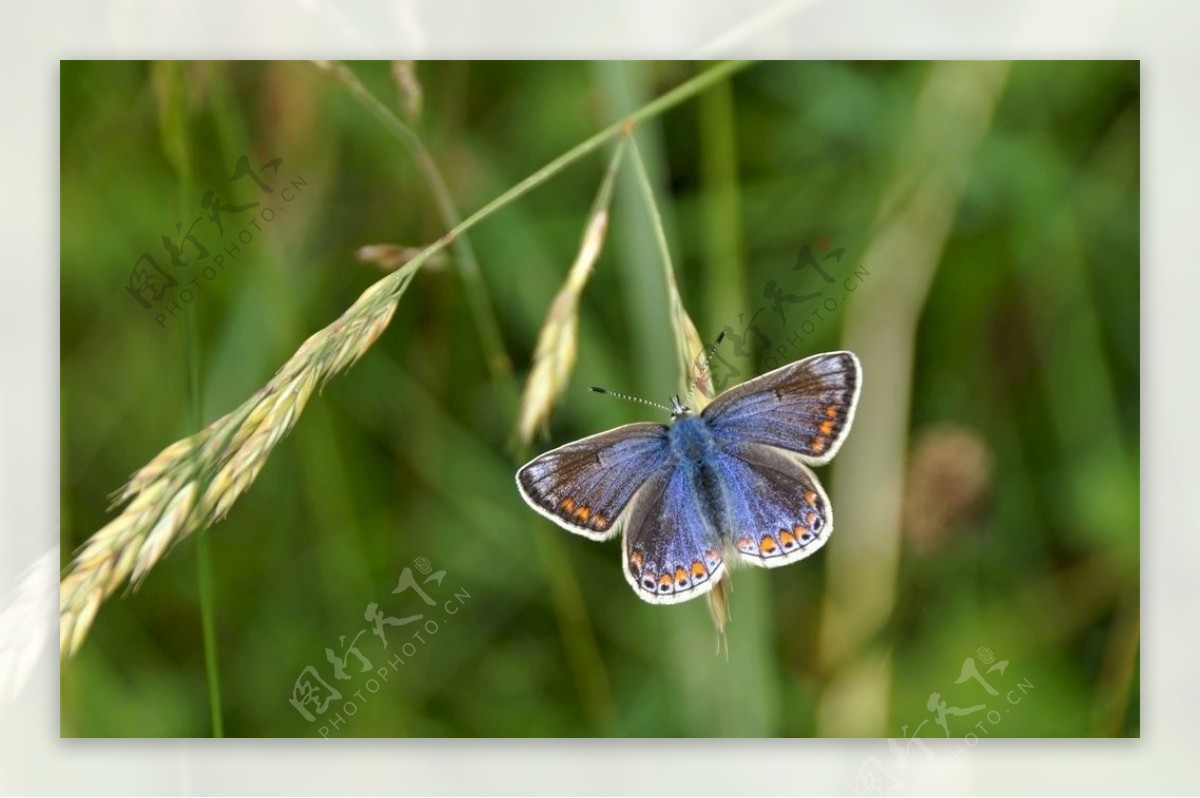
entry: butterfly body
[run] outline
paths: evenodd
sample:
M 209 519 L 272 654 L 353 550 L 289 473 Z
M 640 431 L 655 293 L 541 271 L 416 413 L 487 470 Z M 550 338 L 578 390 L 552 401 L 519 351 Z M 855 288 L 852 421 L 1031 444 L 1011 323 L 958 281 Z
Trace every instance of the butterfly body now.
M 668 436 L 671 449 L 670 467 L 679 471 L 681 480 L 688 483 L 681 488 L 694 495 L 699 503 L 702 515 L 711 520 L 724 547 L 728 536 L 725 531 L 730 529 L 727 494 L 730 486 L 726 485 L 722 477 L 726 470 L 722 461 L 722 448 L 704 419 L 689 414 L 674 421 L 670 426 Z
M 823 464 L 833 457 L 849 430 L 862 381 L 858 359 L 850 352 L 834 352 L 801 360 L 724 392 L 697 416 L 676 401 L 672 424 L 634 423 L 569 444 L 537 457 L 518 471 L 516 484 L 531 507 L 568 530 L 600 541 L 624 531 L 623 569 L 626 580 L 640 597 L 652 603 L 677 603 L 703 594 L 717 584 L 730 558 L 764 568 L 784 565 L 810 555 L 824 544 L 832 530 L 832 512 L 827 496 L 809 466 Z

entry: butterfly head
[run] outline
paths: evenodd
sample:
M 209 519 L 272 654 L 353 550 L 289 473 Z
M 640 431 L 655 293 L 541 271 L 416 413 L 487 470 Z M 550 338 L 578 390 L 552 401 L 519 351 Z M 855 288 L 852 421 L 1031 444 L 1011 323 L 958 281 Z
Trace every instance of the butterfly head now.
M 675 394 L 672 398 L 671 417 L 673 421 L 689 417 L 693 414 L 691 408 L 683 404 L 679 396 Z

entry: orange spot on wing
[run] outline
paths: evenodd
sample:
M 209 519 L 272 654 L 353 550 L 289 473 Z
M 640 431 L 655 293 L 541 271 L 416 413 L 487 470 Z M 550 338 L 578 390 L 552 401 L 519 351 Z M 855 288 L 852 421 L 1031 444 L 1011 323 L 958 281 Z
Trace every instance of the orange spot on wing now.
M 796 537 L 790 532 L 786 530 L 779 531 L 779 538 L 781 543 L 784 547 L 788 547 L 796 543 Z
M 672 577 L 669 573 L 663 573 L 659 578 L 659 582 L 660 588 L 664 586 L 670 586 Z
M 640 573 L 643 563 L 643 556 L 641 552 L 637 551 L 633 551 L 629 556 L 629 560 Z
M 826 443 L 825 439 L 819 436 L 813 438 L 810 444 L 810 447 L 814 453 L 819 454 L 825 449 Z
M 693 579 L 700 579 L 706 576 L 707 570 L 703 563 L 697 560 L 693 562 L 691 568 Z
M 808 528 L 812 528 L 816 522 L 818 515 L 814 512 L 810 510 L 805 517 L 805 524 Z
M 748 537 L 741 537 L 736 541 L 736 545 L 739 550 L 748 551 L 752 552 L 757 550 L 752 539 Z
M 590 510 L 586 507 L 580 507 L 574 511 L 574 517 L 581 521 L 586 522 L 590 515 Z
M 593 527 L 599 530 L 602 530 L 608 527 L 608 519 L 601 514 L 598 513 L 593 516 L 592 521 Z
M 575 503 L 572 499 L 568 498 L 562 501 L 561 506 L 565 511 L 569 513 L 573 511 L 575 507 Z
M 771 554 L 776 550 L 777 545 L 774 539 L 769 535 L 765 535 L 761 538 L 760 545 L 761 551 L 765 554 Z
M 687 580 L 687 571 L 682 567 L 677 567 L 675 573 L 675 581 L 680 584 L 686 584 Z
M 820 430 L 823 436 L 828 436 L 832 433 L 833 425 L 833 421 L 827 420 L 820 424 Z
M 825 413 L 826 417 L 831 420 L 836 418 L 838 413 L 837 405 L 833 404 L 827 406 Z
M 804 502 L 810 506 L 815 506 L 817 498 L 816 492 L 810 490 L 805 492 L 804 497 Z

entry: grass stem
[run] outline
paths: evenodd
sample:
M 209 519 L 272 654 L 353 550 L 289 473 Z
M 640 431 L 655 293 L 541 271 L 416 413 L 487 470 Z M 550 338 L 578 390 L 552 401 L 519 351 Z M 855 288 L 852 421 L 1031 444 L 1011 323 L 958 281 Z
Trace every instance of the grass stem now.
M 192 405 L 192 420 L 197 432 L 165 448 L 116 494 L 115 503 L 126 505 L 119 516 L 85 540 L 60 583 L 60 654 L 68 656 L 80 648 L 102 603 L 127 579 L 141 580 L 173 543 L 220 520 L 254 482 L 278 441 L 292 429 L 315 389 L 350 366 L 367 351 L 389 325 L 400 298 L 422 266 L 476 224 L 533 189 L 615 137 L 629 132 L 640 122 L 668 110 L 746 66 L 746 62 L 724 62 L 705 71 L 573 147 L 466 218 L 400 268 L 372 284 L 340 317 L 308 338 L 264 386 L 235 409 L 200 429 L 201 414 L 198 398 Z M 163 93 L 178 87 L 168 69 L 164 69 Z M 164 143 L 173 142 L 164 125 Z M 170 118 L 171 126 L 180 126 L 180 118 Z M 198 379 L 191 389 L 199 394 Z
M 214 584 L 211 547 L 207 525 L 203 525 L 197 532 L 197 577 L 206 675 L 213 737 L 224 737 L 215 627 L 215 611 Z M 187 387 L 187 404 L 190 429 L 200 429 L 202 422 L 202 410 L 199 347 L 199 337 L 193 306 L 190 302 L 186 307 L 183 329 L 185 378 Z
M 410 152 L 433 194 L 443 224 L 448 228 L 455 228 L 461 223 L 462 217 L 437 164 L 417 131 L 398 116 L 362 83 L 349 68 L 341 64 L 327 66 L 353 95 L 393 133 Z M 466 237 L 460 235 L 452 242 L 457 266 L 462 278 L 469 308 L 474 317 L 490 372 L 494 378 L 505 379 L 512 377 L 512 362 L 505 348 L 498 321 L 473 248 Z
M 630 150 L 637 180 L 645 202 L 664 274 L 676 347 L 681 395 L 691 395 L 690 385 L 693 364 L 704 348 L 695 326 L 683 305 L 660 211 L 648 170 L 636 142 L 631 140 Z

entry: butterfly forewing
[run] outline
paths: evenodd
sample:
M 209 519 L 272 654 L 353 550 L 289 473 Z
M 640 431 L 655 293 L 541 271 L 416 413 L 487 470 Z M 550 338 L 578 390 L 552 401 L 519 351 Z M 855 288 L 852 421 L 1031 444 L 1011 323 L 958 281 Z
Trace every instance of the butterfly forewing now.
M 701 414 L 717 439 L 727 445 L 749 442 L 775 446 L 796 453 L 810 464 L 821 465 L 833 458 L 850 428 L 861 385 L 861 369 L 857 357 L 851 352 L 831 352 L 807 358 L 748 381 L 719 395 Z
M 669 457 L 668 429 L 662 424 L 640 423 L 624 426 L 565 445 L 535 458 L 517 472 L 517 484 L 525 500 L 539 512 L 569 530 L 594 539 L 604 540 L 615 534 L 617 521 L 636 491 L 650 477 L 660 471 Z

